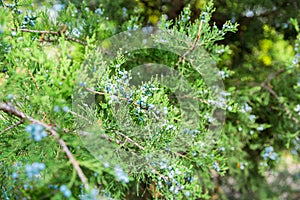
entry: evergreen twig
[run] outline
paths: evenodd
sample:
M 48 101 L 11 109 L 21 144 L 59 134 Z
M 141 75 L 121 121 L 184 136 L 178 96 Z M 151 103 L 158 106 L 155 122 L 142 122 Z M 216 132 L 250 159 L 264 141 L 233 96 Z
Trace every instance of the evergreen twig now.
M 29 116 L 15 108 L 11 103 L 4 102 L 0 102 L 0 110 L 1 110 L 6 113 L 9 114 L 13 115 L 19 118 L 24 121 L 27 119 L 28 120 L 33 123 L 38 124 L 42 126 L 52 135 L 56 138 L 63 149 L 63 150 L 67 155 L 69 159 L 69 160 L 75 169 L 81 181 L 84 185 L 87 190 L 89 189 L 88 181 L 81 168 L 80 167 L 78 162 L 73 155 L 67 145 L 65 141 L 61 138 L 60 138 L 58 133 L 50 126 L 40 121 Z

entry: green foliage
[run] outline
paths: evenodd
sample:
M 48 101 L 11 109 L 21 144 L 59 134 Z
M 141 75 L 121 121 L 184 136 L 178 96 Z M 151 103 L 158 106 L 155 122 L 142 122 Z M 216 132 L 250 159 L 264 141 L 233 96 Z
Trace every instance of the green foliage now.
M 100 1 L 66 3 L 53 11 L 53 2 L 34 4 L 29 0 L 9 2 L 0 1 L 0 123 L 0 199 L 65 199 L 208 199 L 212 198 L 229 199 L 238 198 L 229 195 L 230 191 L 243 199 L 250 195 L 258 199 L 271 199 L 279 196 L 279 189 L 266 184 L 271 173 L 274 177 L 284 163 L 284 156 L 299 155 L 299 118 L 300 112 L 299 79 L 300 37 L 299 28 L 296 18 L 290 21 L 299 36 L 290 40 L 270 24 L 262 24 L 261 34 L 255 44 L 247 46 L 250 55 L 243 54 L 243 60 L 238 68 L 234 68 L 239 44 L 224 44 L 224 38 L 237 32 L 238 24 L 231 21 L 213 21 L 219 17 L 214 12 L 228 13 L 228 6 L 216 11 L 212 2 L 196 1 L 190 2 L 202 10 L 196 19 L 187 4 L 176 18 L 172 19 L 154 9 L 148 9 L 157 4 L 150 1 L 138 1 L 139 8 L 134 9 L 135 3 L 122 1 L 104 3 Z M 106 39 L 122 31 L 129 31 L 133 34 L 149 22 L 156 23 L 161 32 L 148 38 L 158 44 L 155 48 L 139 49 L 128 52 L 118 49 L 114 52 L 113 46 L 123 42 Z M 233 5 L 233 16 L 238 19 L 245 8 L 251 8 L 258 2 L 252 1 L 241 4 L 225 1 L 226 5 Z M 150 76 L 156 69 L 151 63 L 163 65 L 176 70 L 182 76 L 169 77 L 175 71 L 166 71 L 166 77 Z M 225 91 L 210 86 L 224 80 L 227 87 Z M 222 126 L 221 114 L 226 111 L 226 121 L 220 135 L 216 127 Z M 271 8 L 273 4 L 267 0 L 254 8 Z M 188 115 L 196 124 L 184 119 L 184 109 L 189 110 Z M 145 66 L 141 75 L 134 70 L 141 65 Z M 182 98 L 188 102 L 187 107 L 181 107 Z M 186 79 L 192 91 L 184 87 Z M 185 95 L 180 96 L 176 91 L 185 91 Z M 220 68 L 216 71 L 212 68 L 215 64 Z M 290 198 L 296 193 L 291 190 Z M 243 23 L 241 29 L 246 30 Z M 168 86 L 176 83 L 173 88 Z

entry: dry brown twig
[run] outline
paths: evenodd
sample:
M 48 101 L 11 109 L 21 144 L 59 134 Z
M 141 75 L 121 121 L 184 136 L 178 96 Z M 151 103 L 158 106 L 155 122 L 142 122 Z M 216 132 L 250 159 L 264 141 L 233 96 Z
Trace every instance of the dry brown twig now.
M 66 27 L 65 25 L 61 31 L 50 31 L 40 30 L 22 29 L 18 29 L 14 28 L 10 29 L 13 31 L 17 31 L 17 30 L 22 32 L 35 33 L 41 34 L 41 36 L 40 41 L 53 42 L 53 40 L 48 40 L 44 39 L 44 36 L 47 35 L 54 35 L 60 37 L 64 36 L 65 38 L 65 40 L 72 41 L 78 43 L 82 45 L 87 46 L 87 43 L 76 38 L 69 36 L 68 37 L 65 33 L 66 31 Z

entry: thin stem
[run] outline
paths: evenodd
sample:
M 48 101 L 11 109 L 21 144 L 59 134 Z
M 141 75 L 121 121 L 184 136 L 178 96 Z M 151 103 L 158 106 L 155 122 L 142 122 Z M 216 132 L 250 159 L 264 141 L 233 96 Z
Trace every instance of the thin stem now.
M 28 72 L 36 87 L 39 92 L 40 90 L 40 89 L 33 75 L 29 69 L 28 68 Z
M 9 130 L 14 128 L 24 123 L 24 121 L 22 118 L 20 121 L 15 124 L 12 125 L 7 128 L 0 133 L 0 135 L 5 133 L 6 132 L 10 131 Z
M 186 51 L 182 56 L 180 56 L 178 61 L 175 65 L 174 69 L 177 70 L 179 65 L 183 60 L 186 57 L 195 49 L 198 42 L 201 36 L 201 32 L 203 24 L 203 20 L 200 20 L 200 22 L 197 35 L 195 39 L 193 44 L 192 44 L 191 48 Z
M 118 131 L 115 132 L 120 135 L 130 142 L 131 143 L 138 147 L 139 149 L 144 150 L 145 150 L 144 147 L 143 147 L 129 137 Z
M 18 31 L 32 33 L 36 33 L 44 35 L 46 34 L 55 35 L 61 37 L 63 35 L 64 35 L 66 40 L 75 42 L 85 46 L 87 46 L 87 43 L 76 38 L 70 36 L 66 36 L 63 31 L 51 31 L 39 30 L 23 29 L 18 29 L 18 30 Z M 15 31 L 17 30 L 16 28 L 12 28 L 11 30 Z

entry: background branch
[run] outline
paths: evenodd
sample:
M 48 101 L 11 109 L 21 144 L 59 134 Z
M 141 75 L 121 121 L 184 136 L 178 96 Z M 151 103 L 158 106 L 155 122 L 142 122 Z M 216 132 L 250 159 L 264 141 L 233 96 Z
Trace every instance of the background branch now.
M 275 97 L 275 99 L 279 102 L 286 113 L 287 113 L 291 120 L 297 124 L 299 124 L 299 120 L 293 116 L 293 114 L 290 110 L 282 101 L 279 96 L 270 86 L 270 81 L 280 74 L 285 72 L 287 70 L 283 69 L 281 69 L 277 71 L 270 74 L 269 75 L 265 80 L 260 86 L 266 90 Z

